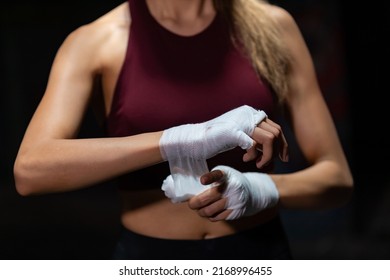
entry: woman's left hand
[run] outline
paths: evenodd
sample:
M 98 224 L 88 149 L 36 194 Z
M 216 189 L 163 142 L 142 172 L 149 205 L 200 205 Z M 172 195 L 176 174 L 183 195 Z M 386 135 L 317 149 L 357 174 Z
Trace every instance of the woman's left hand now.
M 256 141 L 256 145 L 253 146 L 244 154 L 243 159 L 246 162 L 256 159 L 256 165 L 259 169 L 268 164 L 274 157 L 276 153 L 283 162 L 287 162 L 289 158 L 288 145 L 285 137 L 280 125 L 274 122 L 267 117 L 257 125 L 251 137 Z

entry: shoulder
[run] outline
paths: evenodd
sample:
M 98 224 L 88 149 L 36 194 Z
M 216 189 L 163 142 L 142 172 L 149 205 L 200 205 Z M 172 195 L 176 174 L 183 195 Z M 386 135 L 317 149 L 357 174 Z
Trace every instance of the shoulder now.
M 65 39 L 60 48 L 60 52 L 66 53 L 70 55 L 82 56 L 86 55 L 90 57 L 94 56 L 98 58 L 100 53 L 104 53 L 107 48 L 115 46 L 114 42 L 118 43 L 118 40 L 126 39 L 125 35 L 128 31 L 130 23 L 130 18 L 127 3 L 123 3 L 107 13 L 93 21 L 79 27 L 71 32 Z
M 289 11 L 282 7 L 274 4 L 264 3 L 266 4 L 263 4 L 265 10 L 270 17 L 282 30 L 287 31 L 297 28 L 297 25 L 295 20 Z
M 290 54 L 293 54 L 293 56 L 299 55 L 299 52 L 306 51 L 306 47 L 305 42 L 300 29 L 296 21 L 291 13 L 282 7 L 272 4 L 264 4 L 267 13 L 276 26 L 279 34 L 279 37 L 283 45 L 288 49 Z

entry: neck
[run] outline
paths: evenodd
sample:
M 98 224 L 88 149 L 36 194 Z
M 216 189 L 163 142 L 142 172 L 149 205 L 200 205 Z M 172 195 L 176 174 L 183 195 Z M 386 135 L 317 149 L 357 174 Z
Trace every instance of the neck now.
M 215 14 L 215 12 L 212 0 L 146 0 L 147 4 L 152 15 L 157 19 L 162 20 L 169 20 L 179 22 L 184 22 L 198 19 L 203 18 L 213 17 Z
M 164 27 L 174 33 L 184 36 L 190 36 L 198 33 L 206 28 L 211 23 L 215 16 L 216 12 L 214 8 L 212 0 L 144 0 L 146 3 L 152 16 Z

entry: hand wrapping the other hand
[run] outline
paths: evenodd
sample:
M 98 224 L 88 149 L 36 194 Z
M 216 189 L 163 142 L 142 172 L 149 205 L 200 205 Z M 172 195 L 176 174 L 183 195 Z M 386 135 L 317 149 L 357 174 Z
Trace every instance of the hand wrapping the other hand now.
M 239 146 L 246 150 L 242 160 L 248 161 L 257 159 L 256 164 L 258 168 L 261 168 L 269 162 L 273 158 L 275 153 L 278 153 L 281 160 L 288 161 L 288 146 L 280 126 L 269 119 L 263 111 L 256 110 L 249 106 L 242 106 L 205 123 L 197 124 L 190 124 L 172 128 L 165 131 L 160 142 L 160 148 L 164 158 L 169 161 L 171 175 L 166 178 L 163 183 L 162 188 L 168 198 L 175 203 L 184 201 L 210 188 L 210 186 L 201 184 L 199 180 L 201 176 L 209 171 L 206 160 L 216 154 L 233 148 Z
M 187 124 L 171 128 L 164 131 L 160 141 L 160 148 L 163 159 L 168 161 L 172 177 L 168 177 L 164 182 L 162 188 L 166 194 L 174 202 L 181 202 L 204 190 L 205 186 L 201 185 L 199 181 L 200 176 L 209 171 L 206 160 L 216 155 L 216 154 L 230 150 L 238 146 L 247 151 L 257 144 L 251 137 L 257 125 L 268 116 L 264 111 L 258 110 L 246 105 L 244 105 L 206 122 L 194 124 Z
M 202 183 L 212 186 L 209 190 L 191 198 L 188 202 L 190 208 L 197 211 L 200 216 L 208 218 L 213 221 L 238 219 L 245 216 L 251 216 L 265 209 L 275 206 L 279 200 L 279 193 L 272 179 L 268 174 L 257 172 L 248 172 L 242 173 L 237 170 L 227 166 L 217 166 L 210 172 L 201 177 Z

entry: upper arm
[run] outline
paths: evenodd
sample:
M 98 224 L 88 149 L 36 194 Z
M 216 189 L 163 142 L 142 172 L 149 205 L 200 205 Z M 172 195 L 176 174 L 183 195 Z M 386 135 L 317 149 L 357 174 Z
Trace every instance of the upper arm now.
M 291 58 L 291 71 L 288 77 L 289 81 L 289 90 L 287 100 L 287 105 L 291 119 L 293 130 L 299 146 L 307 160 L 311 163 L 317 162 L 322 159 L 334 159 L 338 161 L 343 160 L 343 154 L 332 118 L 319 86 L 314 66 L 311 55 L 306 45 L 303 37 L 296 23 L 290 14 L 282 8 L 276 7 L 273 12 L 275 18 L 281 26 L 283 42 L 287 47 L 290 52 Z
M 99 72 L 100 64 L 98 53 L 97 42 L 95 32 L 91 27 L 84 26 L 74 31 L 68 36 L 60 47 L 53 62 L 46 89 L 40 103 L 31 120 L 23 141 L 22 146 L 31 145 L 52 138 L 62 139 L 75 137 L 77 133 L 92 93 L 93 82 L 95 77 Z

